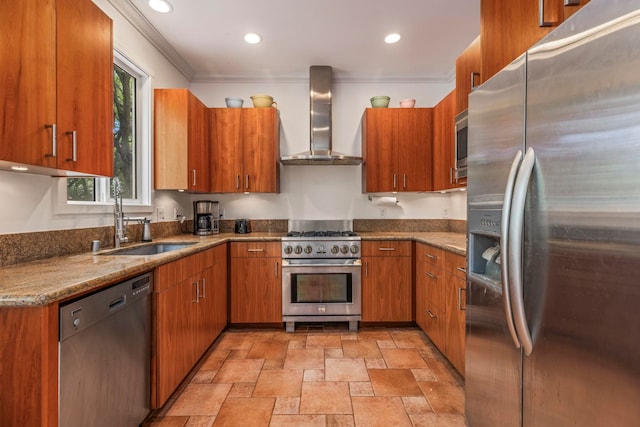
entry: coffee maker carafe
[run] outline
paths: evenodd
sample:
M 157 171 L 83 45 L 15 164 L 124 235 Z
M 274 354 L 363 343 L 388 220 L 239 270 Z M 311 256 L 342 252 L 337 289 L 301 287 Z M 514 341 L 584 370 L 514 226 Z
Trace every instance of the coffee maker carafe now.
M 193 222 L 195 235 L 209 235 L 218 233 L 219 202 L 213 201 L 200 200 L 200 201 L 193 201 L 194 216 L 194 220 Z

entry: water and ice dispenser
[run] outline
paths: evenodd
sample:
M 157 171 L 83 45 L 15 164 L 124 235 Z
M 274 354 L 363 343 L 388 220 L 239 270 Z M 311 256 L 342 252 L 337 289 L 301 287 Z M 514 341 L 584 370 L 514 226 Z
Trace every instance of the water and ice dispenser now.
M 475 277 L 485 281 L 498 285 L 502 282 L 501 273 L 501 219 L 502 211 L 498 208 L 489 208 L 475 209 L 471 208 L 469 211 L 469 227 L 468 270 L 470 277 Z

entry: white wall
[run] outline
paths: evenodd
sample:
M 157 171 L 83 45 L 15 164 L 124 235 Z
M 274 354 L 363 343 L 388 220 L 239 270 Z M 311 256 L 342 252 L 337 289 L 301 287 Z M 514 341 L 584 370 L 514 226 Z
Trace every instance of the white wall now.
M 396 195 L 400 203 L 396 206 L 374 206 L 361 191 L 361 166 L 281 166 L 281 194 L 261 194 L 237 195 L 221 194 L 192 196 L 192 200 L 219 200 L 227 218 L 331 219 L 352 218 L 391 218 L 395 219 L 434 218 L 466 219 L 466 192 L 457 192 L 452 194 L 428 193 L 400 193 Z M 370 106 L 370 97 L 377 95 L 391 96 L 391 106 L 398 106 L 399 99 L 416 98 L 416 107 L 432 107 L 453 89 L 453 82 L 431 84 L 404 82 L 377 83 L 340 81 L 340 75 L 335 75 L 333 86 L 333 150 L 347 154 L 361 156 L 361 133 L 360 120 L 365 108 Z M 243 97 L 246 106 L 252 106 L 250 96 L 256 94 L 269 94 L 277 101 L 281 120 L 281 155 L 295 154 L 309 149 L 309 93 L 308 78 L 292 81 L 252 82 L 193 82 L 190 89 L 209 107 L 225 107 L 224 97 Z
M 464 219 L 466 215 L 466 193 L 444 194 L 398 194 L 399 206 L 374 207 L 361 192 L 361 166 L 281 166 L 281 194 L 230 195 L 226 194 L 192 195 L 170 191 L 154 191 L 152 197 L 153 208 L 138 212 L 128 211 L 131 215 L 139 213 L 157 220 L 154 207 L 164 207 L 169 221 L 174 208 L 190 216 L 192 200 L 207 199 L 220 201 L 227 218 L 322 219 L 329 218 L 413 218 L 445 218 Z M 0 171 L 0 234 L 79 228 L 109 225 L 113 223 L 112 214 L 79 214 L 55 213 L 57 178 Z M 424 84 L 401 82 L 380 84 L 345 81 L 340 83 L 340 76 L 335 76 L 333 111 L 333 149 L 348 154 L 361 155 L 360 140 L 360 118 L 372 95 L 389 95 L 393 106 L 397 106 L 399 99 L 416 98 L 418 107 L 431 107 L 452 89 L 454 83 Z M 281 154 L 292 154 L 307 150 L 309 143 L 309 111 L 308 80 L 301 78 L 296 81 L 192 83 L 190 88 L 208 107 L 223 107 L 225 96 L 239 96 L 245 98 L 245 106 L 250 105 L 250 95 L 260 93 L 269 93 L 276 99 L 281 115 Z M 174 67 L 124 18 L 105 0 L 93 1 L 114 20 L 114 47 L 151 75 L 153 87 L 189 87 L 189 81 Z

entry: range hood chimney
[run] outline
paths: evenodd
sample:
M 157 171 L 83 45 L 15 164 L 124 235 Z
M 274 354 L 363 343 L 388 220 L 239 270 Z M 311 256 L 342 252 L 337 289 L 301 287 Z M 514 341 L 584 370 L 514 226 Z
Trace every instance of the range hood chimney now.
M 280 161 L 284 165 L 357 165 L 363 162 L 361 158 L 332 151 L 332 107 L 331 103 L 332 97 L 331 87 L 332 77 L 332 68 L 328 66 L 311 66 L 309 82 L 310 90 L 310 150 L 305 152 L 281 157 Z

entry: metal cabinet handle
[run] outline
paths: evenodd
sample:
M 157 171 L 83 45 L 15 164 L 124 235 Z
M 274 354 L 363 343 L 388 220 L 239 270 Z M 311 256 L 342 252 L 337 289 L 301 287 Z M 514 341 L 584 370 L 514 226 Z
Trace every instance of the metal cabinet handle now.
M 576 6 L 580 5 L 580 1 L 578 0 L 564 0 L 564 6 Z
M 406 179 L 406 174 L 403 174 L 403 188 L 405 189 L 407 188 Z
M 475 83 L 475 76 L 480 77 L 480 73 L 471 71 L 473 72 L 470 73 L 470 83 L 471 91 L 475 90 L 477 86 Z
M 192 283 L 192 286 L 195 287 L 195 299 L 191 301 L 194 303 L 199 303 L 199 281 L 197 281 Z
M 396 189 L 397 185 L 397 178 L 396 174 L 393 174 L 393 187 L 391 188 Z
M 240 176 L 238 175 L 236 175 L 236 189 L 239 189 L 240 187 L 240 182 L 239 184 Z
M 196 169 L 192 170 L 192 185 L 195 186 L 196 186 L 196 170 L 194 170 Z
M 430 310 L 427 310 L 428 315 L 433 319 L 437 318 L 437 316 L 433 314 Z
M 545 11 L 544 0 L 539 0 L 539 27 L 549 27 L 556 23 L 557 22 L 553 22 L 547 21 L 545 19 Z
M 245 189 L 248 190 L 249 188 L 249 175 L 246 175 L 245 180 Z
M 426 272 L 425 274 L 432 279 L 438 279 L 438 276 L 433 274 L 433 273 L 430 272 Z
M 365 261 L 365 276 L 368 277 L 368 261 Z
M 381 251 L 395 251 L 396 249 L 397 248 L 389 247 L 379 247 L 378 250 Z
M 464 288 L 458 288 L 458 309 L 461 311 L 466 311 L 466 307 L 463 308 L 462 305 L 462 297 L 461 295 L 463 291 L 466 293 L 466 289 Z
M 275 276 L 276 278 L 280 275 L 278 273 L 279 271 L 279 264 L 276 260 L 275 265 Z
M 202 296 L 201 294 L 200 298 L 205 299 L 206 297 L 206 278 L 202 278 Z
M 462 267 L 457 267 L 456 270 L 466 274 L 467 271 L 466 268 Z
M 246 252 L 264 252 L 264 248 L 250 248 L 246 250 L 248 251 Z
M 57 155 L 57 126 L 54 122 L 53 124 L 45 124 L 45 128 L 50 129 L 48 128 L 52 129 L 52 152 L 44 155 L 46 156 L 44 157 L 56 157 Z
M 71 135 L 72 141 L 72 157 L 65 160 L 75 162 L 77 161 L 77 131 L 70 131 L 72 132 L 67 132 L 67 135 Z
M 431 259 L 436 260 L 438 259 L 438 256 L 427 253 L 426 252 L 425 256 Z

